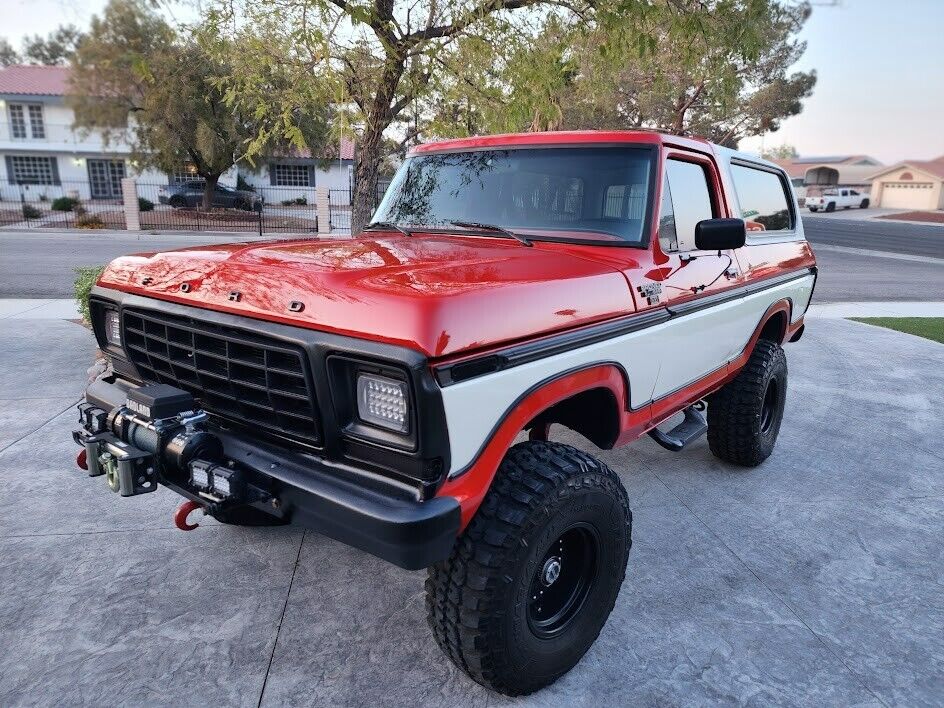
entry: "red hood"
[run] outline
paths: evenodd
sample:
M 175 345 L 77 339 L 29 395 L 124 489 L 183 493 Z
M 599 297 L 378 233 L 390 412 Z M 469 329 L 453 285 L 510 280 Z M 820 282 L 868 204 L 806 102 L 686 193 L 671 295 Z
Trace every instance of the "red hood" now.
M 393 236 L 324 242 L 308 240 L 204 246 L 163 253 L 126 256 L 111 262 L 98 284 L 151 297 L 305 327 L 405 345 L 437 357 L 607 318 L 634 309 L 626 279 L 615 267 L 583 258 L 560 247 L 541 245 L 529 249 L 515 242 L 489 238 L 429 236 Z M 292 300 L 305 304 L 301 313 L 288 310 Z M 229 298 L 232 291 L 240 291 L 238 302 Z M 181 292 L 182 283 L 190 284 L 189 293 Z

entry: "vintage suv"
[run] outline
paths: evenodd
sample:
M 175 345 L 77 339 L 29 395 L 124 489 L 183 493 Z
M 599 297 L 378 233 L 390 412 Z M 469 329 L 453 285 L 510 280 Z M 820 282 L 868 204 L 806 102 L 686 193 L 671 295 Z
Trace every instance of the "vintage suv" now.
M 429 568 L 426 586 L 428 621 L 441 650 L 474 680 L 509 696 L 531 692 L 554 681 L 577 663 L 602 629 L 622 586 L 631 540 L 629 499 L 617 475 L 590 454 L 549 440 L 552 424 L 569 427 L 603 450 L 649 435 L 675 453 L 706 433 L 711 452 L 732 465 L 755 466 L 770 456 L 782 422 L 788 378 L 782 343 L 800 339 L 817 272 L 786 174 L 771 163 L 695 139 L 639 131 L 536 133 L 454 140 L 416 147 L 399 169 L 366 232 L 353 239 L 218 245 L 118 258 L 108 266 L 91 295 L 92 326 L 111 369 L 90 385 L 80 409 L 79 464 L 123 496 L 152 492 L 161 484 L 187 498 L 176 516 L 180 528 L 197 507 L 227 524 L 300 524 L 409 569 Z

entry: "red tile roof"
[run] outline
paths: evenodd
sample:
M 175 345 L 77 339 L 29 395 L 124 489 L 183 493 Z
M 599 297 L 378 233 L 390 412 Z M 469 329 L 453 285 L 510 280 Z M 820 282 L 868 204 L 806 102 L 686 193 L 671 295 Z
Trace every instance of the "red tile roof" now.
M 328 146 L 323 149 L 318 159 L 325 160 L 354 160 L 355 147 L 354 142 L 350 140 L 342 139 L 338 150 L 333 146 Z M 310 148 L 300 149 L 291 147 L 277 155 L 279 157 L 286 157 L 298 159 L 308 159 L 314 157 Z
M 0 94 L 35 95 L 61 96 L 67 94 L 70 71 L 69 67 L 47 66 L 17 65 L 0 69 Z

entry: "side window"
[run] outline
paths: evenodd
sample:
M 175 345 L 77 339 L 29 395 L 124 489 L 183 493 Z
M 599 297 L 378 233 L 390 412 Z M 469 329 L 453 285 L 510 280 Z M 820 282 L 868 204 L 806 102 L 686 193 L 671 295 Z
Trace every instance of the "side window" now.
M 777 173 L 732 163 L 731 171 L 741 210 L 741 217 L 745 220 L 748 232 L 791 230 L 794 226 L 784 182 Z
M 668 181 L 669 190 L 664 190 L 663 194 L 669 193 L 672 207 L 674 228 L 674 246 L 663 250 L 680 251 L 684 252 L 695 250 L 695 227 L 698 222 L 714 217 L 707 176 L 703 167 L 699 164 L 671 159 L 666 162 L 666 177 Z M 660 242 L 662 241 L 660 228 Z

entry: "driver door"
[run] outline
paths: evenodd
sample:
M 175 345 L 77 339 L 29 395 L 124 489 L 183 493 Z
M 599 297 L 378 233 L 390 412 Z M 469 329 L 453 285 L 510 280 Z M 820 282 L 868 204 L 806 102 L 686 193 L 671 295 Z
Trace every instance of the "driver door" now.
M 700 221 L 729 215 L 716 165 L 709 156 L 681 150 L 669 150 L 664 158 L 658 234 L 654 257 L 659 267 L 651 274 L 660 278 L 661 304 L 666 304 L 674 316 L 665 329 L 660 371 L 652 397 L 656 400 L 724 368 L 740 346 L 740 322 L 735 313 L 738 301 L 726 299 L 723 292 L 736 289 L 743 281 L 735 251 L 702 251 L 695 247 L 695 226 Z

